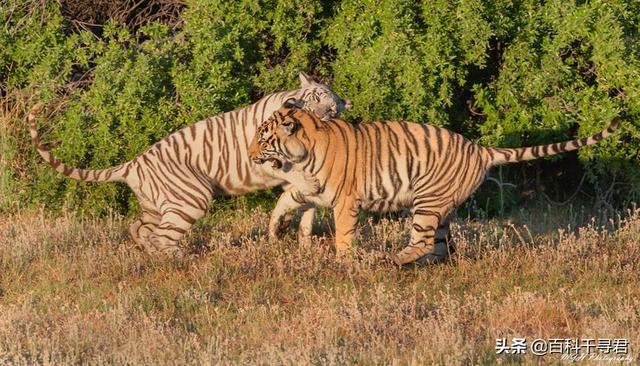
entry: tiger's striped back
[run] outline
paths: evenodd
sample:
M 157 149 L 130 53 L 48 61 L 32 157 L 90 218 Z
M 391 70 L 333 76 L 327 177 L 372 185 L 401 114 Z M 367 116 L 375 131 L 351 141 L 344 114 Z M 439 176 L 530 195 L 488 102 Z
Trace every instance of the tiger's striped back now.
M 321 188 L 313 195 L 292 194 L 292 199 L 302 205 L 309 202 L 333 208 L 336 222 L 336 247 L 339 252 L 348 251 L 355 236 L 356 218 L 359 210 L 390 211 L 411 206 L 414 218 L 410 245 L 394 256 L 395 263 L 402 264 L 412 262 L 432 252 L 437 231 L 454 209 L 471 195 L 483 181 L 490 166 L 527 160 L 571 150 L 595 143 L 614 132 L 618 125 L 616 118 L 605 131 L 588 138 L 534 147 L 508 149 L 484 147 L 476 144 L 460 135 L 443 128 L 421 124 L 398 121 L 369 123 L 353 125 L 338 119 L 323 123 L 314 116 L 293 106 L 290 102 L 286 104 L 259 128 L 249 149 L 252 157 L 257 163 L 277 162 L 276 167 L 291 162 L 293 171 L 300 170 L 310 175 L 306 180 L 291 180 L 296 188 L 308 190 L 308 186 L 317 185 Z

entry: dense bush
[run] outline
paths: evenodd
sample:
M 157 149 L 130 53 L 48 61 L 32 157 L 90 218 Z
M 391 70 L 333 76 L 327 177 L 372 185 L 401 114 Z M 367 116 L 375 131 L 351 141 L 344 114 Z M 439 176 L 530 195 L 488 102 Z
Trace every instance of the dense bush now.
M 640 194 L 640 171 L 638 153 L 640 146 L 640 1 L 611 1 L 594 3 L 480 0 L 419 2 L 402 0 L 383 1 L 255 0 L 229 1 L 191 0 L 158 16 L 127 18 L 85 12 L 95 19 L 109 19 L 102 24 L 83 28 L 70 10 L 66 2 L 38 0 L 3 0 L 0 6 L 0 82 L 3 116 L 0 127 L 0 210 L 43 204 L 52 208 L 67 207 L 100 211 L 107 209 L 127 210 L 132 204 L 126 187 L 114 184 L 87 184 L 62 178 L 40 160 L 30 145 L 23 119 L 24 113 L 37 99 L 49 103 L 56 113 L 39 128 L 60 159 L 75 166 L 100 168 L 127 161 L 167 133 L 199 119 L 250 103 L 266 92 L 295 87 L 297 70 L 307 70 L 331 84 L 337 92 L 354 101 L 354 110 L 345 116 L 351 120 L 406 119 L 449 127 L 487 145 L 520 146 L 585 136 L 602 129 L 616 113 L 623 117 L 622 132 L 598 146 L 582 150 L 578 157 L 595 193 L 636 199 Z M 502 180 L 520 184 L 538 177 L 545 164 L 535 163 L 500 173 Z M 583 170 L 564 166 L 566 182 L 579 182 Z M 162 1 L 147 1 L 144 9 L 152 9 Z M 92 1 L 79 1 L 76 6 L 91 6 Z M 487 194 L 495 193 L 488 183 Z

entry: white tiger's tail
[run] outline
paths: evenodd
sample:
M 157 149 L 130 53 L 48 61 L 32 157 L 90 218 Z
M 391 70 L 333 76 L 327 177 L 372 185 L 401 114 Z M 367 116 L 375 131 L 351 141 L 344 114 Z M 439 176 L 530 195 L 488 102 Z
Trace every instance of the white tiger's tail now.
M 35 115 L 44 108 L 44 103 L 39 103 L 32 107 L 27 116 L 27 120 L 30 130 L 32 141 L 39 154 L 47 162 L 58 172 L 73 179 L 91 182 L 95 182 L 124 181 L 129 169 L 130 162 L 117 166 L 105 169 L 96 170 L 88 169 L 80 169 L 66 165 L 60 161 L 42 144 L 37 131 L 37 127 L 35 121 Z
M 617 129 L 619 125 L 619 118 L 615 117 L 607 128 L 599 133 L 589 137 L 562 142 L 529 147 L 515 148 L 502 148 L 484 147 L 484 148 L 490 159 L 489 165 L 492 166 L 537 159 L 543 157 L 551 156 L 560 153 L 576 150 L 584 146 L 591 145 L 596 143 L 614 133 Z

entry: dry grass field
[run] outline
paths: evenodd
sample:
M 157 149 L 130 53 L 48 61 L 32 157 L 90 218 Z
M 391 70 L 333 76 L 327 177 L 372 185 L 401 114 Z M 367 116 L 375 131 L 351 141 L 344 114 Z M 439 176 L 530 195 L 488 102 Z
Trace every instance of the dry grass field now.
M 587 214 L 555 209 L 523 211 L 506 220 L 456 220 L 452 227 L 459 248 L 450 263 L 428 268 L 397 269 L 376 260 L 380 250 L 390 251 L 405 243 L 410 228 L 407 220 L 364 220 L 360 245 L 364 253 L 352 262 L 338 263 L 331 253 L 329 232 L 309 246 L 298 246 L 292 237 L 282 242 L 268 242 L 264 233 L 269 214 L 262 210 L 215 213 L 199 224 L 186 241 L 200 256 L 187 266 L 150 262 L 130 244 L 124 218 L 96 219 L 28 212 L 0 218 L 0 364 L 326 364 L 520 364 L 554 364 L 561 361 L 559 355 L 495 355 L 496 337 L 557 338 L 627 338 L 632 359 L 637 363 L 640 338 L 640 211 L 628 211 L 607 220 L 589 220 Z M 326 227 L 327 217 L 319 218 L 318 227 Z

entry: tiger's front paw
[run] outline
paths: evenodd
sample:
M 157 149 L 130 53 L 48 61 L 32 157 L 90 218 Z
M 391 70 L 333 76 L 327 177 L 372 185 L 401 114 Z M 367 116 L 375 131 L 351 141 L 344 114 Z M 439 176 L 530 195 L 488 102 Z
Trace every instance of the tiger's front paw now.
M 290 227 L 291 219 L 280 219 L 282 220 L 277 220 L 270 223 L 269 228 L 268 234 L 270 239 L 275 240 L 279 240 L 283 239 L 286 235 Z
M 349 262 L 353 260 L 354 254 L 353 247 L 348 245 L 336 245 L 336 259 L 341 262 Z
M 314 176 L 306 172 L 305 171 L 304 176 L 305 184 L 300 187 L 299 192 L 304 196 L 311 196 L 316 195 L 320 192 L 321 188 L 320 181 Z

